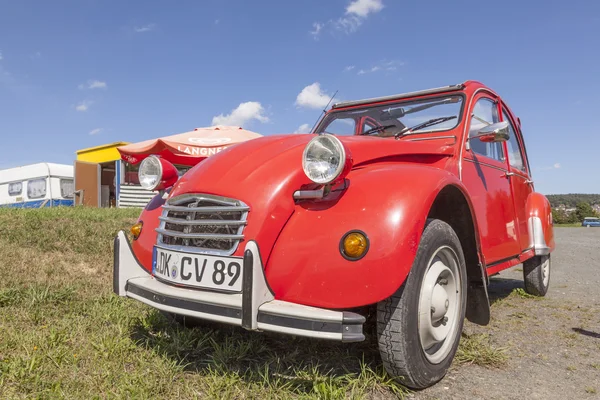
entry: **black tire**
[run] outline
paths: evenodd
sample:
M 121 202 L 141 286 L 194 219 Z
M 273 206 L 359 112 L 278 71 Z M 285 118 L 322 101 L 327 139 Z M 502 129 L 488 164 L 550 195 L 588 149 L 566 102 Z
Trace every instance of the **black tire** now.
M 444 377 L 452 362 L 459 344 L 464 320 L 466 305 L 467 283 L 465 260 L 460 242 L 454 230 L 445 222 L 433 219 L 427 221 L 411 271 L 401 288 L 392 296 L 378 304 L 377 317 L 378 344 L 384 367 L 390 375 L 406 386 L 412 389 L 423 389 L 436 383 Z M 420 296 L 423 282 L 426 274 L 434 264 L 433 256 L 439 254 L 440 249 L 449 249 L 456 255 L 455 268 L 460 278 L 460 282 L 453 286 L 457 291 L 453 300 L 455 304 L 453 314 L 454 321 L 448 331 L 451 331 L 441 345 L 445 349 L 440 355 L 447 354 L 438 362 L 432 362 L 421 344 L 419 310 Z M 434 308 L 432 306 L 431 313 L 433 319 Z M 439 279 L 435 286 L 442 283 Z M 445 308 L 448 313 L 448 301 Z
M 528 260 L 523 263 L 523 270 L 525 291 L 530 294 L 541 297 L 546 295 L 549 287 L 551 267 L 551 259 L 550 254 L 546 256 L 536 256 Z

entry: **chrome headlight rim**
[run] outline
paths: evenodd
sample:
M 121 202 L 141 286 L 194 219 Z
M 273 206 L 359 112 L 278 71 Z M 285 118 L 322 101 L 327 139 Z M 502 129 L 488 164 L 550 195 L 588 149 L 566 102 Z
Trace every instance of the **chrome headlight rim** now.
M 304 149 L 302 159 L 302 165 L 305 175 L 314 183 L 322 185 L 327 185 L 332 183 L 338 179 L 346 166 L 348 155 L 345 147 L 341 141 L 334 135 L 326 133 L 322 133 L 311 139 Z M 323 140 L 326 140 L 333 144 L 335 149 L 339 152 L 339 162 L 333 174 L 326 179 L 317 180 L 312 178 L 311 177 L 307 170 L 307 155 L 312 145 Z
M 140 166 L 138 170 L 138 178 L 143 189 L 152 191 L 156 189 L 160 184 L 162 180 L 163 174 L 163 169 L 162 164 L 159 158 L 154 155 L 150 155 L 140 162 Z M 142 177 L 143 169 L 149 162 L 155 163 L 155 166 L 158 166 L 158 173 L 156 176 L 156 180 L 153 185 L 144 185 Z

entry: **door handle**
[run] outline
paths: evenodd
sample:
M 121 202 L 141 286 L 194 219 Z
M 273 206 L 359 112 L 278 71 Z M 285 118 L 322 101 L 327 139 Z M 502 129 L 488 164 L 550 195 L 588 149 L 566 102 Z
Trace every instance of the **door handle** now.
M 508 179 L 509 178 L 517 174 L 511 172 L 507 172 L 503 174 L 502 177 L 504 177 Z

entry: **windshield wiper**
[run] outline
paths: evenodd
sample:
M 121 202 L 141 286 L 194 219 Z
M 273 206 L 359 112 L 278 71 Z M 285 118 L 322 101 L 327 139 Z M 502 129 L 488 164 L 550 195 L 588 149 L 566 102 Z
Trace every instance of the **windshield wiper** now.
M 395 139 L 399 139 L 401 137 L 409 134 L 417 130 L 418 130 L 435 125 L 457 118 L 457 116 L 445 116 L 447 117 L 442 117 L 431 119 L 429 120 L 409 128 L 407 127 L 403 129 L 394 135 Z
M 370 134 L 379 132 L 386 129 L 395 127 L 397 125 L 383 125 L 385 126 L 381 126 L 370 129 L 360 134 L 361 135 L 368 135 Z

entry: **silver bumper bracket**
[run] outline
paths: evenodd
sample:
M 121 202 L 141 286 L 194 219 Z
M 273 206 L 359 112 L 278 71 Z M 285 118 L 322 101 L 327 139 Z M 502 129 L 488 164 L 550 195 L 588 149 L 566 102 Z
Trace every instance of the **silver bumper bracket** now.
M 365 340 L 363 332 L 364 317 L 360 314 L 344 311 L 336 311 L 276 300 L 266 281 L 262 262 L 256 242 L 250 241 L 246 244 L 243 260 L 242 293 L 222 293 L 178 287 L 158 281 L 144 269 L 136 258 L 123 231 L 120 231 L 114 241 L 114 263 L 113 290 L 118 295 L 135 299 L 160 310 L 196 318 L 236 325 L 252 331 L 270 331 L 293 335 L 334 340 L 345 342 L 356 342 Z

